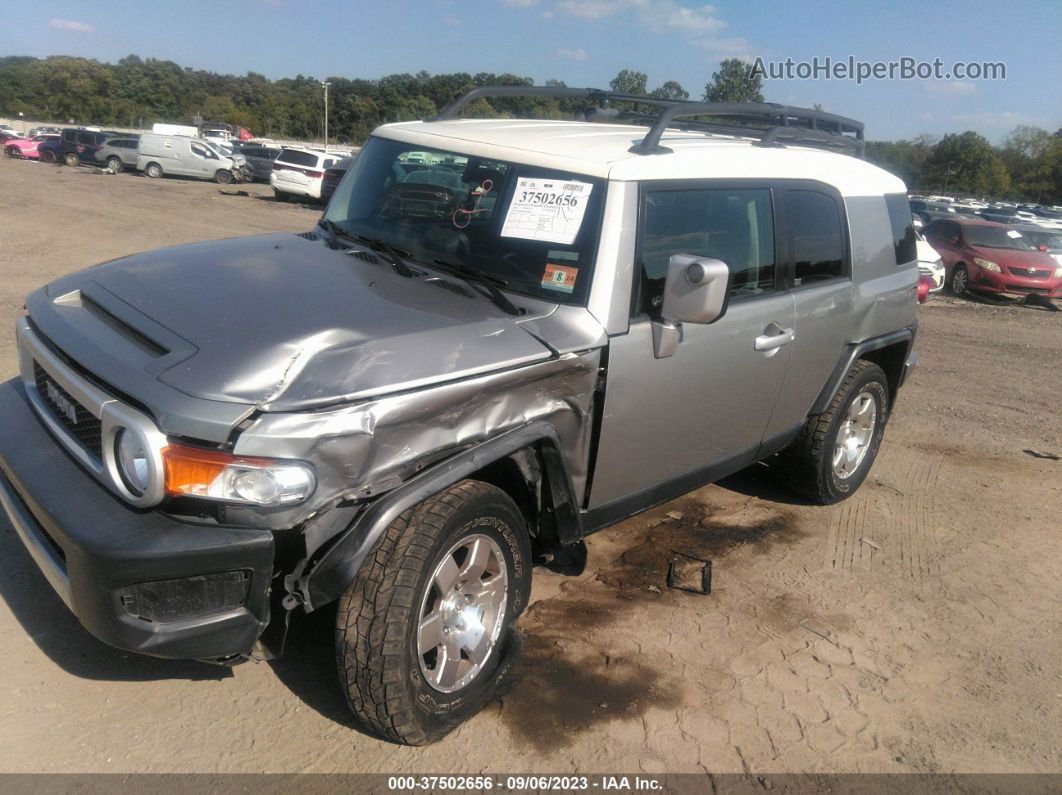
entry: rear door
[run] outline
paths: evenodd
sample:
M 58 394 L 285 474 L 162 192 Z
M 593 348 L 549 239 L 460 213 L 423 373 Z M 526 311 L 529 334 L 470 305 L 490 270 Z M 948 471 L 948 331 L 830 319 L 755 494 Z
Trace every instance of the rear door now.
M 794 309 L 783 266 L 784 250 L 774 210 L 778 195 L 774 181 L 686 180 L 642 185 L 635 286 L 629 332 L 610 339 L 604 409 L 588 506 L 613 519 L 716 478 L 720 471 L 754 461 L 785 380 L 790 357 L 787 333 L 793 327 Z M 652 322 L 660 315 L 664 274 L 673 254 L 711 256 L 726 262 L 733 275 L 726 315 L 710 325 L 684 323 L 675 354 L 657 359 Z

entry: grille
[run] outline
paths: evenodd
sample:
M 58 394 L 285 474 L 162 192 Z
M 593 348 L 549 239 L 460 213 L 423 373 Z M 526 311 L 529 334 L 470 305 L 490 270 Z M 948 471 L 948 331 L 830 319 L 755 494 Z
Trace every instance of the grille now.
M 1034 287 L 1030 287 L 1021 285 L 1009 284 L 1005 284 L 1005 289 L 1014 292 L 1041 294 L 1046 294 L 1050 293 L 1050 288 Z
M 129 339 L 138 345 L 156 356 L 163 356 L 169 351 L 111 313 L 93 300 L 82 294 L 81 299 L 82 306 L 88 311 L 115 331 Z
M 1014 275 L 1038 278 L 1046 277 L 1051 274 L 1051 270 L 1034 270 L 1030 273 L 1026 267 L 1014 267 L 1008 266 L 1009 271 Z
M 38 363 L 34 361 L 34 378 L 39 396 L 51 411 L 52 415 L 71 435 L 83 448 L 98 459 L 102 458 L 101 421 L 93 416 L 49 376 Z M 67 405 L 61 406 L 58 401 L 62 401 Z

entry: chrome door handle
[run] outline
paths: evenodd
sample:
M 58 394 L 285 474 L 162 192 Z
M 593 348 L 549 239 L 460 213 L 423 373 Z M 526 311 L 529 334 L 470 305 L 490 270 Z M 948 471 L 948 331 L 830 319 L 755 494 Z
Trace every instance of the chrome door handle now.
M 790 328 L 788 329 L 780 329 L 780 333 L 772 334 L 766 334 L 756 337 L 754 344 L 755 351 L 767 352 L 775 350 L 793 341 L 795 337 L 794 330 Z

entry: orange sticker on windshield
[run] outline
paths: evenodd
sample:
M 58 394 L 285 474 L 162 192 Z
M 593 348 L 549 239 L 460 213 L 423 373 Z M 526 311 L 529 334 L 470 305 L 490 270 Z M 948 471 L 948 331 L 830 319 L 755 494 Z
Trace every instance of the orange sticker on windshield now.
M 541 284 L 542 288 L 573 293 L 578 272 L 578 268 L 547 262 Z

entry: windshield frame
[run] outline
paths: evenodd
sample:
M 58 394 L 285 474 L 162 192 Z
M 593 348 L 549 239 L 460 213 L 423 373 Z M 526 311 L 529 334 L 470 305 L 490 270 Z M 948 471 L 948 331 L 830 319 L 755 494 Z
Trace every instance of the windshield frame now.
M 446 265 L 462 266 L 489 278 L 505 280 L 497 286 L 505 292 L 538 301 L 582 307 L 588 306 L 600 243 L 608 181 L 602 177 L 493 156 L 480 155 L 459 148 L 459 141 L 446 141 L 448 149 L 373 134 L 353 161 L 323 215 L 345 235 L 380 239 L 404 253 L 404 258 L 431 269 L 439 259 L 440 272 L 446 272 Z M 482 223 L 459 226 L 454 220 L 383 217 L 380 205 L 361 219 L 350 218 L 351 205 L 363 175 L 371 168 L 379 169 L 382 164 L 424 167 L 419 159 L 398 160 L 406 152 L 424 153 L 437 159 L 435 165 L 446 164 L 459 178 L 460 187 L 456 192 L 463 208 L 473 198 L 472 182 L 465 179 L 469 170 L 502 167 L 504 176 L 496 197 Z M 572 244 L 501 235 L 520 178 L 589 183 L 591 187 L 580 224 Z M 568 266 L 575 261 L 576 280 L 570 293 L 542 286 L 551 264 Z M 444 251 L 428 242 L 435 231 L 461 237 L 466 230 L 481 232 L 467 247 L 465 254 Z M 369 182 L 367 199 L 380 200 L 403 180 L 397 178 L 388 188 L 386 177 L 382 183 Z M 484 249 L 488 246 L 497 247 L 493 253 Z M 542 259 L 541 272 L 534 263 Z M 377 171 L 366 180 L 378 179 Z M 462 170 L 455 170 L 464 159 Z M 372 162 L 382 156 L 380 164 Z

